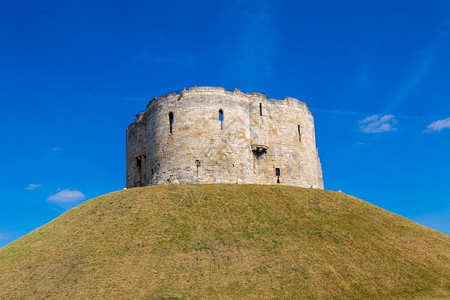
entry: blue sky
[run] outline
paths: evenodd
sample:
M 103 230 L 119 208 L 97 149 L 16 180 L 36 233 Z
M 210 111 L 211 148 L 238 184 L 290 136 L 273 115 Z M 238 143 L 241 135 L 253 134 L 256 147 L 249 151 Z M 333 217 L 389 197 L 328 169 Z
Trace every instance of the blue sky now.
M 322 164 L 326 189 L 343 191 L 432 228 L 450 233 L 450 1 L 272 1 L 268 0 L 194 1 L 24 1 L 0 1 L 0 139 L 0 247 L 44 224 L 85 200 L 125 187 L 125 131 L 137 113 L 143 111 L 150 98 L 187 87 L 207 85 L 241 89 L 245 92 L 263 92 L 272 98 L 295 97 L 307 103 L 315 118 L 317 143 Z

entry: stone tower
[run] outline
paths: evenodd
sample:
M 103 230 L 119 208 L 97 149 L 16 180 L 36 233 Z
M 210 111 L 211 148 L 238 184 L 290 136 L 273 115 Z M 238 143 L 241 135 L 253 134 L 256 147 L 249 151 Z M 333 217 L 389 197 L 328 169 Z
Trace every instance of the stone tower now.
M 127 188 L 150 185 L 182 184 L 231 183 L 267 184 L 280 184 L 323 189 L 323 183 L 321 167 L 315 140 L 314 120 L 305 103 L 293 98 L 287 97 L 283 100 L 268 99 L 265 95 L 258 93 L 243 93 L 237 89 L 230 91 L 217 87 L 194 87 L 177 93 L 170 93 L 150 101 L 145 112 L 138 114 L 127 130 L 126 163 L 127 167 L 126 182 Z

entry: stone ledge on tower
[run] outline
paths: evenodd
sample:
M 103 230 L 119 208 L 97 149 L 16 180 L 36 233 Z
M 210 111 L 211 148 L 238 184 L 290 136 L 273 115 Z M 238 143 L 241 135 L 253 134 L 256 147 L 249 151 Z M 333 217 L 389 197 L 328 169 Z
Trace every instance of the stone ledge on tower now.
M 268 152 L 266 151 L 270 148 L 268 146 L 264 145 L 252 144 L 251 147 L 252 151 L 256 153 L 261 153 Z

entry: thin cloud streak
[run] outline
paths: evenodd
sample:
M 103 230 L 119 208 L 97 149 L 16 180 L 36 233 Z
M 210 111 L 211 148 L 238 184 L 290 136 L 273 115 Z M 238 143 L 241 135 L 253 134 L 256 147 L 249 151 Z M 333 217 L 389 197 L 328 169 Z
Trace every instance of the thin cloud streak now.
M 157 47 L 146 50 L 140 55 L 135 58 L 138 62 L 143 62 L 150 65 L 159 65 L 167 67 L 187 69 L 191 69 L 196 67 L 198 62 L 196 56 L 190 53 L 183 51 L 178 51 L 178 49 L 172 49 Z
M 445 119 L 435 121 L 429 124 L 424 131 L 426 133 L 438 131 L 439 132 L 444 129 L 449 128 L 450 128 L 450 117 Z
M 337 114 L 352 115 L 360 115 L 367 114 L 365 113 L 354 111 L 339 110 L 333 109 L 326 109 L 316 108 L 310 107 L 310 110 L 314 112 L 321 112 L 333 114 Z
M 348 110 L 330 109 L 326 109 L 311 107 L 308 108 L 314 113 L 316 112 L 333 114 L 348 115 L 366 115 L 370 114 L 371 115 L 375 115 L 376 113 L 367 112 L 353 111 Z M 436 116 L 426 115 L 415 115 L 417 116 L 411 115 L 395 114 L 396 119 L 402 118 L 403 119 L 428 119 L 433 118 Z
M 402 84 L 398 87 L 393 99 L 389 104 L 386 111 L 391 111 L 399 107 L 407 96 L 410 94 L 414 87 L 420 84 L 427 72 L 433 60 L 435 50 L 433 48 L 425 57 L 418 67 L 412 72 L 410 76 L 406 78 Z
M 35 190 L 37 188 L 41 187 L 41 184 L 30 184 L 24 189 L 29 190 Z
M 0 232 L 0 240 L 4 240 L 10 238 L 5 234 L 1 234 Z
M 399 107 L 405 99 L 413 90 L 416 86 L 420 84 L 424 77 L 426 76 L 429 69 L 435 58 L 437 52 L 448 40 L 448 31 L 449 23 L 448 19 L 443 25 L 443 29 L 433 44 L 427 50 L 423 52 L 423 57 L 421 62 L 417 65 L 416 69 L 412 72 L 410 74 L 398 88 L 392 100 L 385 109 L 389 112 Z
M 241 81 L 246 83 L 250 86 L 257 87 L 265 83 L 270 77 L 271 72 L 273 68 L 273 61 L 277 46 L 277 32 L 272 20 L 272 9 L 270 1 L 266 0 L 257 1 L 251 0 L 237 0 L 235 4 L 234 10 L 236 14 L 235 18 L 238 22 L 238 33 L 236 47 L 232 53 L 232 64 L 233 70 L 239 69 L 239 73 L 233 76 L 239 76 Z

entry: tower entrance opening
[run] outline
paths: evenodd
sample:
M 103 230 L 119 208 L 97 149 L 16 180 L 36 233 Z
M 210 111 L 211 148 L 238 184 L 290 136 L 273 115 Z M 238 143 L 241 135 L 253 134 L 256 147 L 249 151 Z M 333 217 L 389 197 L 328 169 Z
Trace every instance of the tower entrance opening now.
M 141 155 L 137 157 L 136 158 L 136 177 L 135 175 L 136 181 L 136 186 L 140 187 L 141 186 L 145 186 L 146 176 L 146 157 L 145 155 Z

